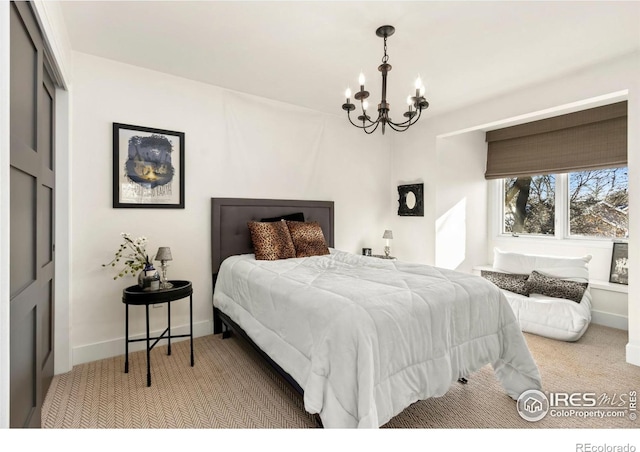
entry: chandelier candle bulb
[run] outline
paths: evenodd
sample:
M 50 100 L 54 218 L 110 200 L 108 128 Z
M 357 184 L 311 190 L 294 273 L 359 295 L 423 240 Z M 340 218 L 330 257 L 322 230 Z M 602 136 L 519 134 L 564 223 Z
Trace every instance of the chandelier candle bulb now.
M 370 121 L 371 118 L 367 115 L 366 111 L 368 107 L 368 101 L 362 101 L 362 108 L 363 114 L 360 116 L 358 116 L 358 120 L 362 121 L 363 123 L 364 125 L 366 121 Z
M 345 91 L 346 102 L 342 105 L 342 109 L 348 112 L 352 111 L 355 109 L 355 105 L 353 105 L 350 101 L 351 93 L 352 95 L 350 88 L 347 88 Z
M 408 95 L 407 100 L 408 110 L 402 115 L 405 117 L 411 119 L 416 114 L 413 110 L 413 106 L 416 101 L 416 98 Z

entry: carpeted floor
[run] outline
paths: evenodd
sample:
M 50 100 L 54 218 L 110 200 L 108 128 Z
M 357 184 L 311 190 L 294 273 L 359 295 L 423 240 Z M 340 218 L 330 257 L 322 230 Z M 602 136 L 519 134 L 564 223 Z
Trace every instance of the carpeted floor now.
M 166 346 L 157 346 L 152 352 L 152 387 L 146 387 L 145 351 L 130 353 L 129 374 L 123 373 L 124 355 L 75 366 L 71 372 L 54 377 L 42 410 L 42 427 L 47 428 L 162 428 L 279 428 L 315 428 L 314 417 L 304 411 L 302 399 L 266 366 L 249 346 L 237 337 L 225 340 L 218 336 L 211 335 L 194 339 L 195 367 L 189 366 L 189 341 L 172 343 L 172 356 L 166 356 Z M 575 415 L 564 417 L 547 416 L 538 422 L 528 422 L 518 415 L 515 402 L 505 394 L 489 365 L 470 376 L 468 385 L 454 384 L 445 396 L 418 402 L 407 408 L 383 427 L 388 428 L 412 428 L 467 429 L 488 428 L 517 429 L 541 428 L 550 429 L 584 428 L 597 429 L 639 428 L 640 420 L 632 421 L 629 416 L 600 418 Z M 630 390 L 640 391 L 640 368 L 625 362 L 626 332 L 593 324 L 580 341 L 573 343 L 561 342 L 525 333 L 526 339 L 540 370 L 545 392 L 590 392 L 609 399 L 604 410 L 627 400 Z

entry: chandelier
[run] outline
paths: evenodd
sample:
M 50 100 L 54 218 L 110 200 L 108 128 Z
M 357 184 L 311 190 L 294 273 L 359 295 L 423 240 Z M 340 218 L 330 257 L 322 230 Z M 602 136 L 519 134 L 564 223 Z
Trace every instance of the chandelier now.
M 348 118 L 352 125 L 364 130 L 368 134 L 372 134 L 381 123 L 382 134 L 384 134 L 386 125 L 395 131 L 401 132 L 405 131 L 419 120 L 422 111 L 428 108 L 429 104 L 424 97 L 424 87 L 419 76 L 415 83 L 415 96 L 410 96 L 407 98 L 408 110 L 402 115 L 407 119 L 402 122 L 393 122 L 389 116 L 390 106 L 386 99 L 387 91 L 387 76 L 392 67 L 388 62 L 389 57 L 387 54 L 387 38 L 395 33 L 395 28 L 390 25 L 386 25 L 379 27 L 376 31 L 376 36 L 384 38 L 384 55 L 382 59 L 382 64 L 377 68 L 382 74 L 382 95 L 380 104 L 378 104 L 378 116 L 374 121 L 367 115 L 368 103 L 366 100 L 369 97 L 370 93 L 364 89 L 365 78 L 363 73 L 360 74 L 359 79 L 360 91 L 354 94 L 355 101 L 360 101 L 361 111 L 363 113 L 356 118 L 361 123 L 355 123 L 349 114 L 356 109 L 356 105 L 350 102 L 351 90 L 347 89 L 345 93 L 346 101 L 341 108 L 347 112 Z

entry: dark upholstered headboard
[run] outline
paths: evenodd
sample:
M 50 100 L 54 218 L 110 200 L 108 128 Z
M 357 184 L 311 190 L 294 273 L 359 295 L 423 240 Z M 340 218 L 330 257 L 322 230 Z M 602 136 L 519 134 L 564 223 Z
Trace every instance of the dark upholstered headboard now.
M 211 198 L 211 236 L 212 270 L 214 281 L 223 260 L 232 255 L 253 253 L 251 238 L 247 224 L 250 221 L 259 221 L 263 218 L 270 218 L 299 212 L 303 212 L 306 221 L 316 221 L 321 225 L 328 247 L 334 247 L 334 201 L 282 200 L 234 198 Z

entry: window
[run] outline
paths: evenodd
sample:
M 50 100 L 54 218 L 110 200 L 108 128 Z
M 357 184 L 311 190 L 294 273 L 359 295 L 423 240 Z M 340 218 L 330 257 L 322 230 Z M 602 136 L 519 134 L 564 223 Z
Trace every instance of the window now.
M 504 188 L 504 233 L 518 234 L 522 233 L 531 234 L 554 235 L 555 231 L 555 175 L 541 175 L 539 176 L 528 176 L 505 179 Z
M 485 179 L 499 179 L 502 183 L 494 185 L 496 189 L 496 207 L 501 213 L 501 218 L 497 216 L 503 234 L 564 238 L 617 239 L 628 237 L 628 208 L 627 133 L 628 127 L 627 100 L 499 129 L 486 131 L 487 159 Z
M 622 167 L 557 174 L 516 177 L 503 179 L 502 201 L 503 233 L 515 235 L 539 235 L 544 236 L 594 238 L 628 238 L 628 174 L 627 167 Z
M 577 172 L 569 174 L 569 235 L 615 238 L 623 238 L 628 237 L 628 174 L 627 167 Z

